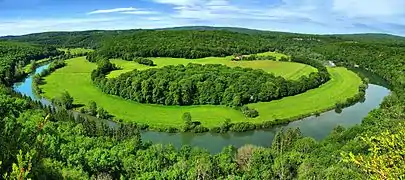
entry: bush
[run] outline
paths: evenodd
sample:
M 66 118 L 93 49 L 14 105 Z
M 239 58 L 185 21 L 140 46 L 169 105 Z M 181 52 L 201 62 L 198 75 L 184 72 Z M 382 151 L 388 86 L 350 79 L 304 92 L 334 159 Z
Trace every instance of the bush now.
M 288 58 L 283 56 L 283 57 L 280 58 L 279 61 L 283 61 L 286 62 L 290 60 Z
M 229 130 L 232 126 L 231 121 L 230 119 L 226 119 L 222 125 L 221 126 L 220 128 L 219 126 L 219 131 L 217 132 L 224 133 L 229 131 Z
M 173 127 L 168 127 L 170 128 L 166 128 L 166 132 L 169 133 L 176 133 L 180 131 L 178 129 Z
M 277 125 L 277 122 L 275 121 L 265 121 L 267 122 L 263 122 L 261 126 L 261 128 L 266 129 L 271 128 L 275 125 Z
M 202 126 L 202 125 L 198 125 L 194 127 L 191 131 L 191 132 L 196 133 L 202 133 L 207 132 L 210 130 L 207 128 Z
M 137 124 L 138 129 L 143 130 L 147 130 L 149 127 L 149 125 L 145 124 Z
M 135 58 L 134 61 L 140 64 L 146 65 L 149 66 L 156 66 L 152 60 L 145 58 Z
M 247 117 L 250 118 L 254 118 L 259 116 L 259 115 L 258 111 L 254 109 L 250 109 L 250 108 L 246 106 L 242 106 L 240 109 L 243 114 Z
M 244 132 L 248 131 L 257 129 L 256 128 L 256 125 L 248 122 L 239 122 L 241 123 L 237 123 L 233 124 L 231 128 L 230 129 L 231 131 L 238 132 Z
M 221 128 L 219 127 L 214 127 L 210 129 L 210 131 L 216 133 L 220 133 L 221 132 Z

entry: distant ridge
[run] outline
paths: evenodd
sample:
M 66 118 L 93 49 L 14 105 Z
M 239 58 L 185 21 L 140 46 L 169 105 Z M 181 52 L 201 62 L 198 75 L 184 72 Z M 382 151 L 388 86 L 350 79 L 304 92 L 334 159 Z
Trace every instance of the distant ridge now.
M 355 38 L 363 38 L 367 37 L 374 38 L 405 38 L 405 37 L 397 35 L 388 34 L 382 33 L 370 33 L 336 34 L 315 34 L 303 33 L 287 32 L 281 31 L 261 30 L 248 28 L 236 27 L 227 27 L 205 26 L 181 26 L 177 27 L 170 27 L 162 28 L 144 29 L 140 28 L 136 29 L 112 30 L 96 30 L 74 31 L 51 31 L 45 32 L 33 33 L 22 35 L 16 35 L 0 36 L 0 39 L 6 39 L 22 37 L 27 36 L 32 36 L 44 34 L 73 34 L 82 33 L 86 34 L 99 33 L 112 33 L 129 32 L 141 30 L 224 30 L 242 33 L 254 34 L 263 33 L 275 33 L 279 34 L 302 35 L 308 35 L 331 36 L 343 36 Z
M 336 39 L 359 42 L 371 42 L 375 43 L 386 42 L 397 44 L 405 44 L 405 37 L 387 34 L 377 33 L 344 34 L 331 34 L 327 35 L 284 32 L 261 30 L 237 27 L 224 27 L 202 26 L 182 26 L 180 27 L 173 27 L 150 29 L 139 29 L 117 30 L 98 30 L 76 31 L 60 31 L 36 33 L 18 36 L 8 36 L 0 37 L 0 40 L 23 42 L 27 42 L 37 44 L 60 46 L 67 47 L 81 47 L 94 48 L 98 47 L 99 43 L 106 38 L 122 34 L 129 34 L 144 31 L 169 31 L 173 30 L 206 31 L 214 30 L 219 31 L 229 31 L 239 33 L 254 35 L 262 35 L 266 38 L 323 38 Z

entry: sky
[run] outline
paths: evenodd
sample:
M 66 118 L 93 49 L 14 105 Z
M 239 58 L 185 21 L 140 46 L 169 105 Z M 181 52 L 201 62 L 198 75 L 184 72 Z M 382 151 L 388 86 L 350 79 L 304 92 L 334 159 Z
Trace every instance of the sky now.
M 0 36 L 11 35 L 18 35 L 48 31 L 106 30 L 119 29 L 143 29 L 184 26 L 203 26 L 240 27 L 264 30 L 322 34 L 349 33 L 386 33 L 405 36 L 405 0 L 0 0 Z

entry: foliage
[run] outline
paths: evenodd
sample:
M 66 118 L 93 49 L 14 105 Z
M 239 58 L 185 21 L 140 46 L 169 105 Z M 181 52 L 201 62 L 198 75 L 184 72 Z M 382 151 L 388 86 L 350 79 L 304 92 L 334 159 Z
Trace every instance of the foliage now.
M 149 66 L 156 66 L 152 60 L 145 58 L 137 57 L 139 58 L 135 58 L 134 61 L 140 64 L 146 65 Z
M 61 94 L 59 98 L 55 98 L 52 100 L 53 104 L 54 104 L 61 107 L 65 109 L 72 109 L 74 104 L 73 105 L 74 100 L 72 96 L 66 91 L 65 92 Z
M 12 171 L 9 176 L 7 173 L 4 176 L 5 179 L 16 179 L 21 180 L 30 179 L 28 176 L 30 172 L 32 167 L 32 162 L 31 164 L 32 158 L 32 153 L 26 153 L 25 157 L 20 149 L 19 154 L 18 154 L 17 157 L 18 164 L 13 163 L 12 167 Z
M 242 106 L 240 109 L 245 116 L 249 118 L 254 118 L 259 116 L 259 114 L 257 110 L 249 108 L 248 106 Z
M 89 115 L 94 116 L 98 115 L 97 114 L 97 106 L 96 102 L 92 101 L 90 101 L 88 107 L 88 111 Z
M 234 58 L 231 60 L 238 61 L 243 60 L 247 61 L 260 60 L 276 60 L 278 59 L 274 56 L 270 55 L 263 55 L 253 54 L 251 55 L 234 55 Z M 281 57 L 284 58 L 285 58 L 286 57 Z M 282 60 L 285 61 L 284 59 Z
M 148 103 L 170 105 L 201 105 L 205 104 L 218 105 L 224 105 L 237 107 L 245 104 L 259 102 L 267 102 L 287 96 L 292 96 L 317 87 L 329 80 L 329 75 L 327 71 L 323 66 L 319 66 L 319 73 L 311 73 L 308 78 L 304 76 L 298 81 L 287 80 L 281 77 L 277 77 L 264 71 L 238 67 L 233 68 L 222 65 L 218 65 L 206 64 L 207 65 L 194 64 L 171 66 L 167 66 L 157 69 L 150 69 L 142 71 L 135 70 L 129 73 L 123 74 L 119 78 L 109 79 L 105 78 L 107 72 L 115 68 L 106 68 L 103 63 L 100 67 L 92 72 L 92 78 L 97 86 L 105 93 L 115 95 L 142 103 Z M 106 62 L 107 63 L 110 67 L 112 63 Z M 252 115 L 256 114 L 252 110 Z
M 362 140 L 366 143 L 369 148 L 367 154 L 361 154 L 355 155 L 351 152 L 347 155 L 343 154 L 346 161 L 350 162 L 355 164 L 366 173 L 373 179 L 400 179 L 405 178 L 405 171 L 403 167 L 405 167 L 405 160 L 404 156 L 405 146 L 405 127 L 400 123 L 398 127 L 391 130 L 387 130 L 377 135 L 362 137 Z
M 36 46 L 24 43 L 19 43 L 3 41 L 0 41 L 0 83 L 8 84 L 20 78 L 25 75 L 23 67 L 28 64 L 32 62 L 33 60 L 37 60 L 45 58 L 51 56 L 56 56 L 62 53 L 58 51 L 54 48 Z
M 212 56 L 217 57 L 221 57 L 234 54 L 235 53 L 250 54 L 267 51 L 273 51 L 272 42 L 258 35 L 241 34 L 227 31 L 193 31 L 187 30 L 169 31 L 149 30 L 137 31 L 139 32 L 121 34 L 113 38 L 110 38 L 105 41 L 97 52 L 101 56 L 109 59 L 112 58 L 137 57 L 169 57 L 190 58 L 192 59 Z

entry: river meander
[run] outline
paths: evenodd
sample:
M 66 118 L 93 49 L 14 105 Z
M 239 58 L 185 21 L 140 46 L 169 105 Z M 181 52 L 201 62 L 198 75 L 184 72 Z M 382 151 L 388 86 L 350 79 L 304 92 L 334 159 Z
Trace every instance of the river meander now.
M 362 119 L 373 109 L 377 108 L 385 96 L 386 96 L 391 92 L 388 88 L 381 86 L 381 83 L 373 83 L 384 81 L 379 77 L 374 75 L 372 76 L 365 74 L 370 80 L 369 88 L 366 90 L 365 101 L 346 108 L 339 114 L 334 111 L 329 111 L 317 117 L 310 117 L 284 125 L 265 130 L 261 130 L 239 133 L 230 132 L 225 134 L 209 133 L 198 134 L 190 133 L 174 133 L 174 134 L 159 132 L 142 132 L 142 139 L 145 141 L 152 141 L 153 143 L 172 144 L 176 147 L 180 147 L 182 145 L 189 145 L 204 148 L 213 153 L 220 152 L 223 147 L 230 145 L 237 147 L 239 147 L 245 144 L 250 144 L 262 146 L 267 146 L 271 145 L 272 140 L 276 132 L 281 128 L 294 128 L 299 127 L 301 131 L 305 136 L 309 136 L 319 140 L 327 136 L 337 125 L 341 125 L 345 127 L 351 127 L 357 124 L 361 123 Z M 34 74 L 29 76 L 22 82 L 17 83 L 13 86 L 14 90 L 30 97 L 35 100 L 39 100 L 44 104 L 49 105 L 50 101 L 34 94 L 32 87 L 32 78 Z M 50 65 L 45 65 L 37 68 L 35 73 L 40 73 Z

